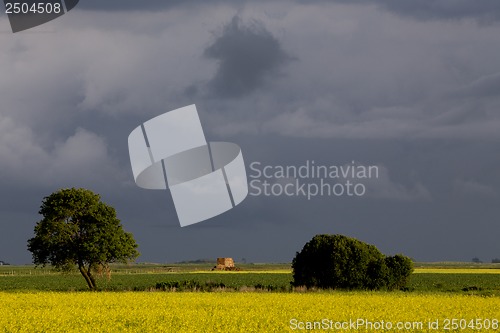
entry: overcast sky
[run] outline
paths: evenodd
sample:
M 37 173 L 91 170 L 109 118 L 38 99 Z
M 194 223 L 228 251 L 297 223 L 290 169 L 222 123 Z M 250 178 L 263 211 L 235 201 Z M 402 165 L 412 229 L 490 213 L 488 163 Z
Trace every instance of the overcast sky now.
M 487 261 L 500 256 L 500 76 L 500 2 L 496 0 L 304 1 L 188 1 L 82 0 L 74 10 L 53 21 L 29 31 L 12 34 L 6 15 L 0 16 L 0 260 L 20 264 L 32 261 L 25 242 L 32 236 L 42 198 L 63 187 L 84 187 L 100 194 L 105 202 L 114 206 L 126 230 L 133 232 L 139 246 L 141 262 L 167 262 L 224 256 L 256 262 L 289 262 L 311 237 L 319 233 L 342 233 L 376 245 L 386 254 L 403 253 L 420 261 L 469 260 L 475 256 Z M 145 191 L 134 184 L 126 142 L 130 132 L 141 123 L 167 111 L 196 103 L 208 141 L 231 141 L 241 146 L 249 174 L 249 165 L 256 161 L 264 165 L 301 165 L 309 159 L 324 165 L 362 164 L 379 166 L 380 178 L 367 182 L 367 194 L 361 198 L 343 197 L 278 197 L 250 196 L 233 210 L 205 222 L 181 229 L 169 191 Z

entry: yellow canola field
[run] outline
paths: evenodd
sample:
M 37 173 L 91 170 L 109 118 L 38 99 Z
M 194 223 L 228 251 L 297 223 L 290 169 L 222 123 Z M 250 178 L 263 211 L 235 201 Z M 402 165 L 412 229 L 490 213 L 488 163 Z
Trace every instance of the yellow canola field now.
M 428 273 L 451 274 L 500 274 L 500 269 L 496 268 L 497 269 L 479 268 L 474 269 L 466 268 L 416 268 L 413 273 Z
M 28 293 L 0 293 L 0 332 L 200 332 L 299 332 L 308 329 L 319 332 L 499 332 L 500 298 L 458 295 L 354 292 L 308 293 L 258 293 L 252 292 L 196 293 L 134 292 L 115 293 L 111 292 L 56 293 L 52 292 Z

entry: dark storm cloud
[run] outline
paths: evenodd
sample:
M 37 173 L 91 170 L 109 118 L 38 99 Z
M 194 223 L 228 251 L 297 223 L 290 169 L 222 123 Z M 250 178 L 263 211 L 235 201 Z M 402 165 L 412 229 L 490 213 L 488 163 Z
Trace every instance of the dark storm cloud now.
M 193 0 L 172 0 L 168 1 L 158 0 L 144 0 L 140 1 L 134 0 L 109 0 L 105 1 L 95 0 L 82 0 L 79 5 L 79 8 L 83 9 L 94 10 L 119 11 L 128 10 L 146 10 L 148 11 L 166 9 L 177 7 L 183 7 L 191 5 L 203 4 L 207 4 L 207 1 Z M 219 3 L 236 4 L 246 2 L 243 0 L 218 0 L 216 1 L 211 1 L 210 4 Z
M 334 0 L 333 2 L 345 4 L 357 4 L 376 5 L 383 9 L 396 14 L 421 20 L 452 19 L 475 19 L 483 23 L 500 20 L 500 2 L 496 0 L 482 0 L 478 1 L 470 0 L 380 0 Z M 310 1 L 299 1 L 305 3 L 310 3 Z
M 397 14 L 424 20 L 443 19 L 464 19 L 471 18 L 486 22 L 492 21 L 500 19 L 500 2 L 496 0 L 482 0 L 478 1 L 468 0 L 422 0 L 418 1 L 410 0 L 400 0 L 396 1 L 388 0 L 381 0 L 380 5 L 386 9 Z M 368 3 L 369 1 L 364 1 Z
M 15 263 L 30 262 L 25 241 L 32 236 L 41 199 L 60 187 L 85 187 L 101 194 L 104 201 L 115 207 L 127 231 L 133 232 L 140 246 L 140 261 L 160 262 L 223 256 L 244 257 L 251 261 L 287 261 L 316 233 L 343 233 L 377 245 L 386 253 L 402 252 L 420 260 L 466 260 L 476 256 L 486 259 L 499 256 L 500 246 L 495 237 L 499 232 L 500 158 L 498 151 L 500 120 L 497 110 L 500 106 L 500 25 L 475 25 L 459 18 L 485 18 L 494 11 L 492 1 L 477 1 L 468 13 L 463 11 L 474 1 L 432 1 L 303 1 L 210 1 L 176 1 L 82 0 L 76 11 L 45 26 L 58 33 L 34 34 L 0 34 L 2 49 L 0 60 L 0 186 L 0 259 Z M 308 159 L 324 165 L 344 165 L 353 162 L 380 166 L 381 178 L 367 184 L 367 198 L 317 198 L 249 196 L 240 206 L 218 217 L 188 228 L 180 228 L 169 191 L 148 191 L 135 186 L 128 155 L 127 136 L 136 126 L 157 115 L 196 102 L 207 140 L 233 141 L 241 146 L 247 167 L 255 160 L 265 165 L 302 165 Z M 301 60 L 286 65 L 292 55 Z M 0 18 L 5 27 L 9 21 Z
M 500 1 L 494 0 L 482 0 L 478 1 L 470 0 L 370 0 L 339 0 L 327 1 L 323 0 L 315 1 L 296 0 L 299 3 L 309 4 L 318 2 L 323 3 L 333 2 L 342 4 L 375 5 L 382 9 L 405 17 L 409 17 L 420 20 L 461 19 L 474 19 L 482 23 L 486 23 L 500 20 Z M 181 7 L 201 5 L 209 5 L 222 4 L 234 6 L 250 4 L 250 1 L 240 0 L 217 0 L 208 2 L 197 0 L 175 0 L 171 1 L 151 0 L 140 1 L 132 0 L 110 0 L 106 1 L 90 0 L 79 2 L 78 8 L 89 10 L 120 11 L 136 10 L 153 11 Z M 286 6 L 286 2 L 283 2 L 283 6 Z
M 209 83 L 209 89 L 211 93 L 222 98 L 242 96 L 252 92 L 263 85 L 265 81 L 270 75 L 278 73 L 282 66 L 292 59 L 283 49 L 278 39 L 273 36 L 262 24 L 255 22 L 245 26 L 236 15 L 223 29 L 222 34 L 203 52 L 206 58 L 218 60 L 218 71 Z
M 488 22 L 495 21 L 500 19 L 500 2 L 497 0 L 480 0 L 478 1 L 470 0 L 359 0 L 307 1 L 303 0 L 299 0 L 296 2 L 308 4 L 319 2 L 325 3 L 330 2 L 345 4 L 358 4 L 377 5 L 381 8 L 397 14 L 422 20 L 447 19 L 464 19 L 471 18 L 476 19 L 482 22 Z M 171 1 L 151 0 L 138 1 L 134 0 L 109 0 L 105 1 L 93 0 L 82 0 L 79 4 L 77 8 L 93 10 L 119 11 L 124 10 L 148 10 L 146 11 L 165 9 L 192 5 L 205 4 L 213 5 L 217 4 L 238 5 L 250 3 L 249 1 L 241 0 L 217 0 L 208 2 L 197 0 L 175 0 Z M 283 6 L 286 6 L 287 2 L 283 2 Z
M 469 84 L 456 90 L 452 95 L 453 97 L 472 98 L 477 98 L 475 99 L 490 97 L 496 97 L 500 96 L 500 73 L 494 73 L 483 76 Z
M 156 10 L 174 7 L 184 3 L 186 4 L 191 3 L 197 1 L 185 1 L 181 0 L 165 1 L 147 0 L 143 1 L 129 0 L 109 0 L 105 1 L 93 0 L 82 0 L 77 8 L 83 9 L 96 10 L 107 10 L 111 11 L 130 10 Z

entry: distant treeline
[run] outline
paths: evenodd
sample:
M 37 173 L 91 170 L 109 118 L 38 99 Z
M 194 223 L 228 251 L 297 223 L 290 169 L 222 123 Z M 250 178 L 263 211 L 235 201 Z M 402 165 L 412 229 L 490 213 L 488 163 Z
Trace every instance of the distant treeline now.
M 213 259 L 197 259 L 195 260 L 190 260 L 175 262 L 175 264 L 213 264 L 217 261 Z
M 484 262 L 480 259 L 476 257 L 475 257 L 470 260 L 474 263 L 482 263 Z M 495 258 L 491 260 L 491 263 L 500 263 L 500 258 Z

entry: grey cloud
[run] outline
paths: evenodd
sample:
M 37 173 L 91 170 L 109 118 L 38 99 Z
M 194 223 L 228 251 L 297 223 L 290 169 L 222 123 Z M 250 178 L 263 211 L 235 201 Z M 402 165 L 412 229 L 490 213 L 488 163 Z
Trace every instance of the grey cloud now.
M 223 29 L 221 34 L 204 52 L 205 57 L 216 60 L 218 64 L 218 71 L 209 83 L 209 90 L 216 96 L 225 98 L 242 96 L 250 93 L 261 87 L 272 74 L 277 74 L 281 67 L 292 59 L 283 49 L 278 39 L 271 34 L 262 24 L 255 21 L 245 26 L 236 15 Z
M 409 17 L 420 20 L 453 19 L 474 19 L 481 23 L 488 23 L 500 20 L 500 2 L 496 0 L 482 0 L 478 1 L 470 0 L 334 0 L 330 2 L 345 4 L 352 4 L 375 5 L 380 8 L 404 17 Z M 302 0 L 303 4 L 311 2 Z M 317 2 L 329 2 L 323 0 Z
M 105 1 L 93 0 L 81 0 L 78 8 L 82 9 L 95 10 L 113 11 L 134 10 L 145 10 L 150 11 L 157 10 L 166 9 L 178 6 L 182 4 L 199 3 L 198 1 L 191 1 L 175 0 L 171 1 L 151 0 L 144 0 L 140 1 L 132 0 L 109 0 Z
M 105 181 L 124 179 L 124 174 L 110 155 L 107 144 L 105 139 L 89 131 L 80 128 L 64 140 L 55 143 L 51 149 L 42 146 L 38 143 L 37 136 L 30 128 L 17 124 L 8 118 L 0 117 L 0 167 L 3 171 L 0 180 L 4 183 L 8 183 L 14 186 L 22 183 L 24 187 L 34 188 L 54 185 L 59 186 L 75 186 L 80 185 L 94 186 Z
M 476 255 L 486 258 L 500 251 L 497 240 L 500 186 L 498 144 L 500 130 L 498 84 L 500 34 L 496 25 L 480 26 L 459 20 L 422 22 L 370 6 L 341 6 L 309 1 L 303 6 L 291 1 L 255 1 L 238 8 L 239 23 L 230 22 L 236 8 L 228 1 L 205 2 L 197 1 L 83 1 L 71 14 L 45 27 L 58 33 L 0 35 L 2 46 L 0 89 L 0 185 L 0 253 L 16 264 L 30 261 L 25 242 L 31 236 L 41 198 L 60 187 L 80 186 L 92 189 L 116 209 L 127 229 L 134 233 L 144 255 L 138 260 L 159 262 L 225 255 L 263 261 L 287 261 L 316 233 L 343 233 L 379 245 L 386 253 L 402 252 L 422 260 L 464 260 Z M 146 191 L 134 186 L 126 139 L 132 129 L 153 116 L 195 102 L 198 107 L 207 139 L 236 142 L 241 146 L 248 166 L 253 160 L 268 164 L 299 165 L 309 158 L 319 163 L 340 165 L 355 160 L 365 165 L 384 165 L 386 174 L 370 186 L 370 196 L 356 200 L 326 197 L 318 199 L 251 197 L 230 212 L 193 228 L 180 229 L 169 191 Z M 245 68 L 249 51 L 249 44 L 257 49 L 249 68 Z M 208 59 L 202 56 L 210 42 L 217 52 Z M 267 73 L 275 75 L 286 68 L 286 79 L 274 80 Z M 235 88 L 223 84 L 234 84 L 241 74 L 245 82 Z M 215 38 L 210 32 L 230 21 Z M 301 59 L 283 67 L 290 59 L 289 53 Z M 184 93 L 189 86 L 199 88 L 188 96 Z M 264 24 L 242 24 L 255 18 Z M 266 15 L 276 7 L 281 15 Z M 94 12 L 105 7 L 106 13 Z
M 281 135 L 305 138 L 352 138 L 392 139 L 401 138 L 426 139 L 441 139 L 445 138 L 460 139 L 492 139 L 496 140 L 500 138 L 500 120 L 487 105 L 485 111 L 481 112 L 474 108 L 474 104 L 467 106 L 462 110 L 460 105 L 455 104 L 453 109 L 438 114 L 427 116 L 423 105 L 412 108 L 399 108 L 372 110 L 356 117 L 340 122 L 317 115 L 312 111 L 302 109 L 278 115 L 267 122 L 259 129 L 265 133 L 277 133 Z M 238 126 L 244 127 L 242 123 Z
M 500 72 L 496 72 L 498 73 L 488 74 L 483 76 L 464 86 L 457 89 L 451 94 L 453 97 L 460 98 L 466 97 L 468 98 L 473 97 L 477 98 L 492 97 L 500 97 Z
M 382 9 L 405 17 L 409 17 L 420 20 L 451 19 L 474 19 L 480 22 L 486 23 L 500 20 L 500 3 L 496 0 L 482 0 L 478 1 L 470 0 L 365 0 L 336 0 L 330 1 L 320 0 L 314 1 L 298 0 L 295 2 L 308 4 L 315 3 L 324 3 L 333 2 L 343 4 L 354 4 L 375 5 Z M 207 5 L 207 1 L 193 0 L 176 0 L 172 1 L 150 0 L 137 1 L 135 0 L 109 0 L 105 1 L 93 0 L 82 1 L 81 0 L 77 8 L 92 10 L 119 11 L 128 10 L 138 10 L 153 11 L 181 7 L 201 5 Z M 230 5 L 242 5 L 249 4 L 251 1 L 239 0 L 216 0 L 209 3 L 211 5 L 221 4 Z M 282 2 L 283 7 L 288 3 Z
M 421 0 L 417 1 L 411 0 L 400 0 L 396 1 L 386 0 L 380 0 L 381 7 L 397 14 L 422 20 L 445 19 L 465 19 L 472 18 L 485 23 L 498 20 L 500 19 L 500 2 L 495 0 L 483 0 L 479 1 L 469 0 Z
M 456 180 L 453 185 L 454 192 L 459 195 L 462 195 L 474 197 L 496 197 L 496 191 L 494 187 L 489 185 L 483 184 L 473 180 Z
M 347 12 L 356 14 L 345 24 L 351 28 L 346 31 L 332 29 L 328 18 L 336 22 L 343 18 L 344 7 L 317 14 L 315 25 L 311 24 L 305 32 L 290 24 L 288 35 L 322 36 L 319 38 L 303 38 L 299 44 L 293 39 L 286 39 L 286 47 L 299 55 L 300 60 L 286 72 L 290 79 L 273 89 L 273 96 L 268 98 L 264 92 L 257 97 L 247 99 L 248 104 L 258 105 L 260 110 L 266 109 L 267 115 L 251 110 L 234 121 L 228 119 L 217 126 L 217 131 L 224 134 L 249 133 L 273 133 L 289 137 L 314 138 L 363 138 L 390 139 L 403 138 L 426 139 L 430 138 L 477 139 L 491 138 L 496 141 L 500 136 L 500 116 L 496 110 L 500 107 L 498 69 L 498 35 L 496 26 L 480 27 L 461 22 L 443 25 L 439 22 L 415 22 L 399 19 L 387 14 L 363 8 L 349 8 Z M 305 12 L 289 14 L 295 20 L 304 20 L 314 12 L 308 7 Z
M 379 199 L 384 199 L 402 201 L 418 201 L 422 200 L 426 201 L 430 201 L 432 198 L 431 194 L 427 188 L 420 182 L 418 182 L 409 186 L 395 182 L 391 180 L 390 173 L 387 167 L 383 165 L 377 165 L 378 169 L 378 178 L 369 178 L 361 182 L 366 185 L 367 191 L 367 197 Z

